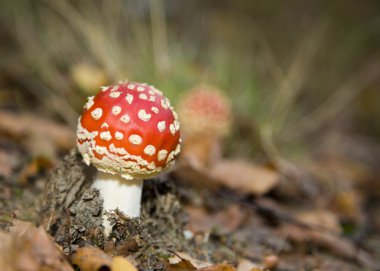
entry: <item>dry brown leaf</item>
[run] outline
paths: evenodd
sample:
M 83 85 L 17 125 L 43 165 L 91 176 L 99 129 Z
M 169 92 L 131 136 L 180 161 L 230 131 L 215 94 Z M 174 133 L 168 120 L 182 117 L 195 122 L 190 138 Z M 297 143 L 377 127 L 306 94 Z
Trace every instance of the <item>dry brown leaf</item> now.
M 220 211 L 214 214 L 210 214 L 206 212 L 204 208 L 198 208 L 189 206 L 185 208 L 189 216 L 189 227 L 191 231 L 196 232 L 205 232 L 216 226 L 231 232 L 237 229 L 239 225 L 240 225 L 244 218 L 244 214 L 241 208 L 237 204 L 232 204 L 227 208 Z
M 120 256 L 117 256 L 112 259 L 112 271 L 138 271 L 138 269 L 131 263 L 126 259 L 125 258 Z
M 235 267 L 229 264 L 218 264 L 207 267 L 198 269 L 200 271 L 236 271 Z
M 366 268 L 372 269 L 374 265 L 373 260 L 368 253 L 360 249 L 347 239 L 324 231 L 320 231 L 313 229 L 308 229 L 294 225 L 287 224 L 281 227 L 280 231 L 285 237 L 294 242 L 303 244 L 306 241 L 311 242 L 330 251 L 332 253 L 346 259 L 357 262 Z
M 237 271 L 256 271 L 263 270 L 263 267 L 256 263 L 254 263 L 247 259 L 240 259 L 237 267 Z
M 110 270 L 113 263 L 112 259 L 101 250 L 97 248 L 93 247 L 85 247 L 78 249 L 76 253 L 71 257 L 71 261 L 73 265 L 77 266 L 81 271 L 96 271 L 107 268 Z
M 216 181 L 232 189 L 235 189 L 247 193 L 251 193 L 255 195 L 262 195 L 268 192 L 277 185 L 280 177 L 278 173 L 265 167 L 248 162 L 244 160 L 223 159 L 217 162 L 210 170 L 210 176 Z
M 14 221 L 9 233 L 1 232 L 0 235 L 0 262 L 1 270 L 17 271 L 21 270 L 34 271 L 73 271 L 62 252 L 57 247 L 51 238 L 42 227 L 37 228 L 32 224 L 28 222 L 18 221 Z
M 38 139 L 42 139 L 50 142 L 55 146 L 63 150 L 68 150 L 75 145 L 75 137 L 74 130 L 64 125 L 53 122 L 47 119 L 42 118 L 29 114 L 16 114 L 4 111 L 0 111 L 0 133 L 8 135 L 19 139 L 27 145 L 29 138 Z
M 180 252 L 176 252 L 174 256 L 170 257 L 168 260 L 169 264 L 168 268 L 170 271 L 174 271 L 187 270 L 187 271 L 191 270 L 195 270 L 203 268 L 209 267 L 213 264 L 210 263 L 201 261 L 193 258 L 189 255 L 185 253 Z
M 8 233 L 0 231 L 0 267 L 1 265 L 3 271 L 15 271 L 16 269 L 14 268 L 12 263 L 14 258 L 13 257 L 13 244 L 15 241 L 13 237 Z
M 19 220 L 14 220 L 12 221 L 12 225 L 9 229 L 10 233 L 11 233 L 15 236 L 20 238 L 31 231 L 35 230 L 35 226 L 30 222 Z
M 296 218 L 300 221 L 311 227 L 317 228 L 324 229 L 336 234 L 340 234 L 342 232 L 342 228 L 341 228 L 338 217 L 335 214 L 330 211 L 326 210 L 308 210 L 306 211 L 302 211 L 295 215 Z

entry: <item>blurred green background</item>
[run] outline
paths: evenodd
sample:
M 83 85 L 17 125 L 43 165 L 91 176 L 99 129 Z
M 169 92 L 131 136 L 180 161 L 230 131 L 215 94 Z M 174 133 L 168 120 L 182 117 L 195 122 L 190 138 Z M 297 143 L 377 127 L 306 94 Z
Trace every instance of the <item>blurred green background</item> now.
M 336 131 L 349 135 L 364 135 L 376 141 L 380 135 L 380 2 L 375 0 L 359 1 L 302 1 L 246 0 L 228 1 L 140 0 L 136 1 L 106 0 L 91 1 L 33 0 L 2 0 L 0 6 L 0 106 L 5 109 L 43 115 L 74 127 L 86 97 L 97 92 L 100 84 L 112 84 L 124 79 L 147 82 L 159 88 L 175 103 L 182 93 L 200 83 L 207 83 L 218 87 L 227 93 L 233 102 L 234 112 L 234 129 L 227 141 L 226 153 L 249 157 L 262 154 L 272 157 L 279 155 L 300 156 L 309 148 L 317 146 L 322 139 Z

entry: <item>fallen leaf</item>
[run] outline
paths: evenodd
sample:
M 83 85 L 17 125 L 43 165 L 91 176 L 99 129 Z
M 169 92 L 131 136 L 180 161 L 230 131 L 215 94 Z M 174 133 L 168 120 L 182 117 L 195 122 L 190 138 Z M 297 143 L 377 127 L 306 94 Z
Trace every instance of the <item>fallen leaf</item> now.
M 11 233 L 15 236 L 19 237 L 20 238 L 31 231 L 35 230 L 35 226 L 30 222 L 20 220 L 16 220 L 16 219 L 12 221 L 12 225 L 9 229 L 10 233 Z
M 117 256 L 112 259 L 112 271 L 138 271 L 138 269 L 131 263 L 126 259 L 125 258 L 120 256 Z
M 251 261 L 247 259 L 240 259 L 237 267 L 237 271 L 256 271 L 263 270 L 263 267 L 256 263 L 254 263 Z
M 338 217 L 333 213 L 331 211 L 325 210 L 306 210 L 295 214 L 295 217 L 300 221 L 311 227 L 327 230 L 331 232 L 336 234 L 340 234 L 342 231 Z
M 208 267 L 212 265 L 211 263 L 206 262 L 198 260 L 193 258 L 189 255 L 185 253 L 179 252 L 175 252 L 175 255 L 169 258 L 168 261 L 169 264 L 168 269 L 172 271 L 189 270 L 195 270 Z
M 8 233 L 0 231 L 0 267 L 1 265 L 3 271 L 14 271 L 16 270 L 12 263 L 14 258 L 13 259 L 14 251 L 13 246 L 15 241 L 13 237 Z
M 212 179 L 232 189 L 238 190 L 242 192 L 249 193 L 260 196 L 268 192 L 277 185 L 280 177 L 278 173 L 271 169 L 242 160 L 223 159 L 217 162 L 214 166 L 210 168 L 210 175 Z
M 16 114 L 5 111 L 0 111 L 0 133 L 10 136 L 13 138 L 17 138 L 26 145 L 33 148 L 33 145 L 28 145 L 31 139 L 37 139 L 42 138 L 50 142 L 45 145 L 52 144 L 62 150 L 68 150 L 75 145 L 75 137 L 74 130 L 67 126 L 53 122 L 53 121 L 30 114 Z
M 93 247 L 84 247 L 77 250 L 75 254 L 71 257 L 71 261 L 73 265 L 78 267 L 82 271 L 91 271 L 106 270 L 110 270 L 113 263 L 113 260 L 101 250 L 97 248 Z
M 26 270 L 29 271 L 73 271 L 65 256 L 57 247 L 51 238 L 42 227 L 36 228 L 32 223 L 15 220 L 8 233 L 4 232 L 0 232 L 0 262 L 1 270 L 12 271 Z
M 228 264 L 217 264 L 207 267 L 198 269 L 198 271 L 234 271 L 236 270 L 232 265 Z
M 349 260 L 354 261 L 366 268 L 372 270 L 374 266 L 373 260 L 369 254 L 355 246 L 351 241 L 342 237 L 333 234 L 329 232 L 313 229 L 309 229 L 301 227 L 294 225 L 283 225 L 280 229 L 280 233 L 290 240 L 296 243 L 304 244 L 306 241 L 311 242 L 330 251 L 332 253 L 336 255 Z
M 189 227 L 191 231 L 196 232 L 205 232 L 209 230 L 214 227 L 219 227 L 227 231 L 232 232 L 238 228 L 244 218 L 244 214 L 241 208 L 237 204 L 232 204 L 227 208 L 213 214 L 209 214 L 204 208 L 200 208 L 189 206 L 186 207 L 186 211 L 189 215 Z

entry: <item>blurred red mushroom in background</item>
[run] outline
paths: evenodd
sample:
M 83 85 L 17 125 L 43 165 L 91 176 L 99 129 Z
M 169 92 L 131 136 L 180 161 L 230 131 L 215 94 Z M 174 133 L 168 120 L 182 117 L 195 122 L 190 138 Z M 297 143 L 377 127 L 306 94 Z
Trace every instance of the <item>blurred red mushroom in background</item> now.
M 215 87 L 206 85 L 200 85 L 191 89 L 184 94 L 179 101 L 177 108 L 181 122 L 184 141 L 181 157 L 193 166 L 198 168 L 211 165 L 213 162 L 221 157 L 221 139 L 230 133 L 232 120 L 231 103 L 229 99 L 222 91 Z

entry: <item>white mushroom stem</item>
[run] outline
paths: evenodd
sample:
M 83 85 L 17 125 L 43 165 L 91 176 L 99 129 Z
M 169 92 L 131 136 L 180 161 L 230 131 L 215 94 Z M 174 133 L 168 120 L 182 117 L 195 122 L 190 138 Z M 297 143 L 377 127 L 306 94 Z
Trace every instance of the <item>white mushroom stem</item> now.
M 98 171 L 92 187 L 98 189 L 104 201 L 103 204 L 103 220 L 104 232 L 107 237 L 112 232 L 112 227 L 104 212 L 111 212 L 117 209 L 122 212 L 127 216 L 133 218 L 140 216 L 140 206 L 142 189 L 143 183 L 143 179 L 127 180 L 116 174 L 112 174 Z

